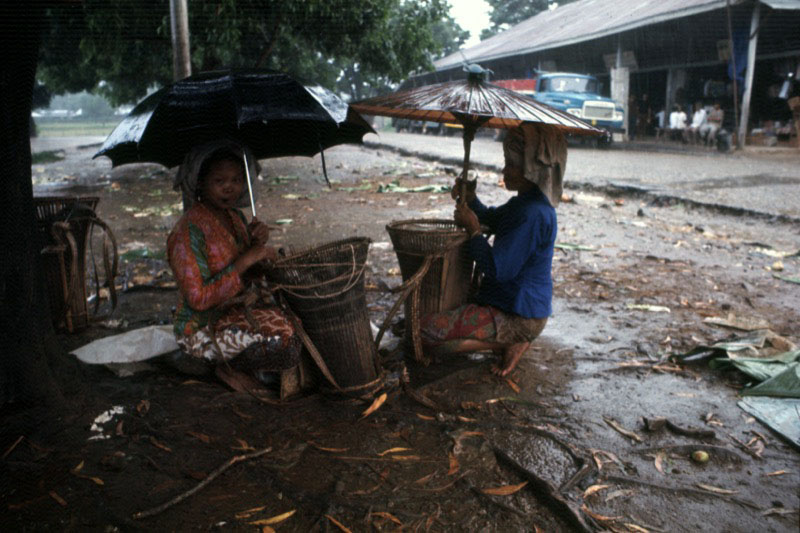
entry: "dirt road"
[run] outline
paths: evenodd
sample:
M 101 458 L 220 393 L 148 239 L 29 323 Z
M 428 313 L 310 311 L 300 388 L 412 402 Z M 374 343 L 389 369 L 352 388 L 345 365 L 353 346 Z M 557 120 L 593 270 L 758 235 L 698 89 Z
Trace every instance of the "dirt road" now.
M 393 388 L 386 403 L 368 418 L 359 418 L 368 404 L 312 395 L 283 406 L 262 405 L 247 395 L 232 393 L 213 378 L 189 379 L 156 362 L 152 370 L 123 380 L 101 369 L 84 370 L 89 385 L 71 398 L 80 414 L 68 423 L 23 430 L 19 419 L 5 422 L 0 444 L 7 453 L 3 523 L 20 528 L 128 528 L 252 530 L 253 522 L 296 510 L 289 518 L 269 525 L 280 531 L 336 530 L 341 525 L 355 531 L 396 529 L 445 531 L 557 531 L 586 528 L 619 531 L 795 531 L 798 518 L 799 453 L 737 406 L 737 392 L 747 381 L 741 374 L 672 363 L 669 356 L 728 337 L 736 331 L 710 324 L 706 318 L 735 316 L 766 321 L 773 332 L 798 343 L 800 286 L 773 276 L 800 277 L 798 225 L 697 206 L 718 203 L 764 213 L 797 216 L 797 207 L 742 192 L 774 188 L 779 198 L 797 194 L 791 164 L 703 156 L 652 155 L 577 149 L 570 152 L 567 192 L 573 200 L 558 207 L 560 248 L 554 261 L 555 311 L 545 331 L 508 381 L 489 375 L 489 355 L 440 360 L 425 369 L 407 361 L 415 389 L 439 406 L 430 410 Z M 319 185 L 319 159 L 291 158 L 263 162 L 265 179 L 259 182 L 259 217 L 266 221 L 289 220 L 272 239 L 299 248 L 356 234 L 373 239 L 367 282 L 370 318 L 380 324 L 394 298 L 385 290 L 402 282 L 384 225 L 393 219 L 450 217 L 453 205 L 447 194 L 376 192 L 392 180 L 405 187 L 450 183 L 461 141 L 398 138 L 381 135 L 388 147 L 337 147 L 326 154 L 333 190 Z M 176 296 L 163 256 L 165 236 L 180 214 L 179 196 L 171 190 L 169 174 L 147 165 L 111 170 L 105 161 L 87 162 L 92 149 L 69 149 L 65 161 L 34 167 L 34 182 L 48 190 L 61 188 L 58 173 L 74 176 L 68 192 L 100 196 L 99 215 L 111 225 L 121 243 L 124 292 L 114 317 L 122 329 L 168 321 Z M 152 518 L 134 522 L 133 513 L 159 504 L 188 489 L 234 455 L 270 447 L 264 458 L 236 466 L 189 499 Z M 499 145 L 480 140 L 472 152 L 482 166 L 478 194 L 489 204 L 508 199 L 497 172 Z M 108 439 L 88 441 L 92 419 L 114 405 L 126 410 L 107 424 Z M 644 430 L 642 418 L 667 417 L 679 427 L 713 431 L 714 435 Z M 748 183 L 745 175 L 772 175 L 771 187 L 697 187 L 687 182 Z M 62 337 L 66 349 L 116 331 L 94 326 L 80 335 Z M 651 195 L 610 181 L 669 186 L 670 194 Z M 425 144 L 424 160 L 402 154 L 407 143 Z M 395 372 L 403 361 L 384 353 L 386 367 Z M 707 464 L 691 460 L 692 451 L 709 452 Z M 9 448 L 20 434 L 26 443 Z M 444 154 L 444 141 L 455 143 Z

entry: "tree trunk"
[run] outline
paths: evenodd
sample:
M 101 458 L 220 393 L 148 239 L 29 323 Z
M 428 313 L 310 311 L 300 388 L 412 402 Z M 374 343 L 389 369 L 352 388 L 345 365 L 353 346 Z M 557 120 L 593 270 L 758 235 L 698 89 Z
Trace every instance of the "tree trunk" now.
M 14 403 L 52 407 L 63 406 L 63 398 L 50 370 L 49 359 L 62 355 L 54 334 L 41 269 L 33 199 L 29 129 L 33 89 L 41 34 L 45 20 L 43 3 L 33 0 L 29 2 L 4 2 L 0 8 L 0 46 L 3 56 L 0 78 L 0 212 L 0 299 L 0 406 Z

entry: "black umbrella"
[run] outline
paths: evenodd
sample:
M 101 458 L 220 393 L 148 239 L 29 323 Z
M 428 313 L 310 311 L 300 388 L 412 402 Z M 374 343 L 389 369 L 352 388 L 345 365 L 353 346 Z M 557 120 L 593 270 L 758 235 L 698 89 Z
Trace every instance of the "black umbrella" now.
M 249 146 L 258 159 L 295 155 L 312 156 L 326 148 L 345 143 L 361 143 L 363 134 L 375 131 L 361 116 L 330 91 L 320 86 L 306 86 L 286 74 L 272 71 L 244 69 L 198 73 L 161 89 L 142 100 L 114 130 L 94 157 L 104 155 L 110 158 L 113 166 L 136 162 L 155 162 L 170 167 L 180 164 L 192 147 L 219 138 L 231 138 Z

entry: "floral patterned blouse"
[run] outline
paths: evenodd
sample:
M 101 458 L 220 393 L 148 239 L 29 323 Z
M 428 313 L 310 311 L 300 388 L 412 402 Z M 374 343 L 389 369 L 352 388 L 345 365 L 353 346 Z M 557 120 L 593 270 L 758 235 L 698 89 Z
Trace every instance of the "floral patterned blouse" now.
M 174 328 L 176 336 L 189 336 L 219 318 L 220 312 L 216 307 L 239 293 L 244 287 L 242 279 L 233 269 L 233 262 L 251 245 L 245 219 L 240 211 L 233 209 L 228 210 L 235 232 L 233 236 L 209 209 L 201 203 L 197 203 L 186 212 L 172 230 L 167 240 L 168 258 L 182 297 L 176 312 Z

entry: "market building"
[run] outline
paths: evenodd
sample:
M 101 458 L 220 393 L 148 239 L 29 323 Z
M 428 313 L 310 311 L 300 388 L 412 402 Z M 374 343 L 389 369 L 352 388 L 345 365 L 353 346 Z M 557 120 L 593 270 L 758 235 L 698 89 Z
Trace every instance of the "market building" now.
M 435 71 L 412 77 L 406 84 L 420 85 L 462 78 L 464 62 L 477 63 L 491 70 L 493 80 L 531 78 L 537 70 L 571 72 L 593 75 L 601 81 L 603 91 L 625 107 L 629 135 L 653 132 L 654 115 L 663 108 L 668 113 L 676 103 L 688 111 L 697 102 L 709 106 L 718 101 L 725 111 L 725 128 L 755 142 L 769 135 L 784 142 L 793 142 L 798 130 L 793 124 L 789 101 L 800 92 L 800 0 L 580 0 L 539 14 L 474 46 L 434 61 Z

